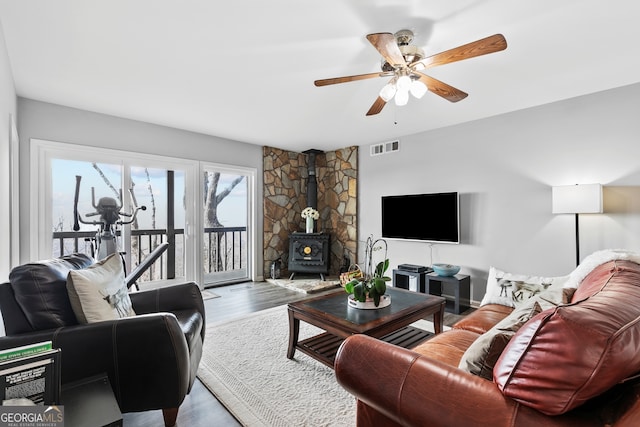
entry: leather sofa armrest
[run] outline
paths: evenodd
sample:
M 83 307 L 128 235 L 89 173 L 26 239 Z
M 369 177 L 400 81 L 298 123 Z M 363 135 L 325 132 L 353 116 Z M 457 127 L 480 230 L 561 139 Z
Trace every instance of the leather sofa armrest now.
M 366 405 L 402 426 L 489 426 L 494 427 L 520 425 L 581 425 L 563 417 L 550 418 L 530 408 L 525 407 L 504 396 L 494 383 L 441 362 L 364 335 L 353 335 L 345 340 L 338 351 L 334 367 L 337 380 L 349 392 Z
M 175 316 L 170 313 L 153 313 L 115 320 L 82 325 L 68 326 L 50 330 L 4 337 L 0 338 L 0 348 L 7 348 L 41 341 L 52 340 L 54 348 L 62 348 L 62 382 L 66 383 L 102 373 L 107 373 L 117 399 L 123 412 L 176 407 L 180 405 L 189 389 L 190 358 L 186 340 Z
M 189 282 L 155 289 L 129 293 L 135 313 L 142 314 L 162 312 L 171 312 L 181 310 L 193 309 L 199 312 L 205 326 L 206 322 L 204 303 L 199 286 L 193 282 Z M 204 340 L 205 328 L 203 327 L 201 333 L 202 340 Z

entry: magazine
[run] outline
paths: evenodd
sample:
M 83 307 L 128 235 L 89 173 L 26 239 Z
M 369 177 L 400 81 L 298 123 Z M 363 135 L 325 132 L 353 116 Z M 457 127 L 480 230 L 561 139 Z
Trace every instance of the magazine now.
M 4 405 L 23 404 L 29 401 L 37 405 L 58 405 L 60 400 L 60 361 L 61 353 L 60 349 L 41 349 L 36 352 L 28 351 L 21 356 L 17 355 L 0 362 L 0 398 Z
M 17 358 L 31 355 L 46 351 L 52 349 L 52 341 L 43 341 L 45 342 L 40 342 L 12 348 L 0 350 L 0 362 Z

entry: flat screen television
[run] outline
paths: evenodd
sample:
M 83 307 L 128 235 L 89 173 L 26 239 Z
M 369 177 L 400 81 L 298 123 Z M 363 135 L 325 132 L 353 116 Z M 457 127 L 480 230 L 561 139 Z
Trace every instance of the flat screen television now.
M 460 243 L 459 218 L 459 196 L 457 192 L 448 192 L 444 193 L 437 193 L 406 195 L 382 196 L 382 238 L 418 240 L 442 243 Z

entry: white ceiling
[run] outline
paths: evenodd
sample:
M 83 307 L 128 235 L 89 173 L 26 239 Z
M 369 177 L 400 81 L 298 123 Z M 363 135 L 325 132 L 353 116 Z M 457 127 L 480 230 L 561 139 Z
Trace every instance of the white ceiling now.
M 217 0 L 0 0 L 0 14 L 18 96 L 247 142 L 300 151 L 311 148 L 328 149 L 386 141 L 406 135 L 635 83 L 640 81 L 640 3 L 636 0 L 320 0 Z M 403 108 L 389 103 L 378 116 L 364 117 L 386 80 L 376 79 L 315 88 L 313 80 L 379 71 L 379 55 L 364 37 L 371 32 L 395 32 L 403 28 L 411 28 L 428 56 L 499 32 L 505 36 L 509 47 L 504 51 L 427 70 L 430 75 L 470 94 L 468 98 L 453 104 L 429 92 L 420 100 L 411 99 Z

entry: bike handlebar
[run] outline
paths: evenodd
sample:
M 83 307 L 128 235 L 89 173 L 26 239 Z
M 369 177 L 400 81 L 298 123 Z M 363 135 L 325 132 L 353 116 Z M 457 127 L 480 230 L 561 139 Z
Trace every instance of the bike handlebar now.
M 142 211 L 146 210 L 146 206 L 142 206 L 138 207 L 136 206 L 133 212 L 134 213 L 129 214 L 125 213 L 119 213 L 120 216 L 127 216 L 131 218 L 129 221 L 118 221 L 117 224 L 126 225 L 126 224 L 130 224 L 135 221 L 135 219 L 139 211 L 142 210 Z

